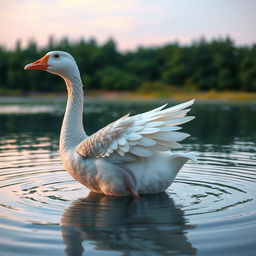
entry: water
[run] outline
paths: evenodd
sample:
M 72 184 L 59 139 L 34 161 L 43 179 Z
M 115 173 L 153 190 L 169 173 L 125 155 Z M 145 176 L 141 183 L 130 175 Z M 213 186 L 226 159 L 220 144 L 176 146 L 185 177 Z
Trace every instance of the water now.
M 62 167 L 58 153 L 58 137 L 63 114 L 64 106 L 61 102 L 49 104 L 49 102 L 27 105 L 23 104 L 0 105 L 0 185 L 1 189 L 0 208 L 0 256 L 28 255 L 70 255 L 74 256 L 85 255 L 137 255 L 244 255 L 256 255 L 256 131 L 256 105 L 200 104 L 194 105 L 192 113 L 198 118 L 185 125 L 185 131 L 193 135 L 183 143 L 185 151 L 193 151 L 197 153 L 198 163 L 190 162 L 184 166 L 172 185 L 163 194 L 144 196 L 142 201 L 134 201 L 130 197 L 122 198 L 109 197 L 94 194 L 71 178 Z M 85 123 L 89 134 L 127 112 L 135 113 L 147 110 L 160 104 L 157 103 L 117 103 L 90 101 L 87 106 L 85 114 Z

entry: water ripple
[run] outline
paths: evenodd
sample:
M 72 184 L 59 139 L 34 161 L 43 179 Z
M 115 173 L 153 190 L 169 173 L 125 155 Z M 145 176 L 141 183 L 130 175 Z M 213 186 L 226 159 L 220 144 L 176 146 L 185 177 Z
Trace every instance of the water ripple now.
M 166 193 L 158 195 L 144 196 L 142 202 L 136 202 L 128 198 L 114 198 L 94 194 L 71 178 L 62 167 L 56 148 L 51 147 L 52 137 L 40 137 L 34 145 L 28 138 L 27 143 L 17 147 L 17 138 L 10 138 L 2 139 L 0 146 L 0 179 L 1 197 L 0 228 L 1 232 L 6 234 L 0 241 L 1 250 L 8 255 L 34 255 L 37 248 L 43 249 L 46 245 L 57 255 L 59 251 L 64 251 L 63 244 L 59 236 L 61 231 L 67 255 L 82 255 L 84 248 L 92 253 L 99 250 L 132 251 L 134 255 L 141 255 L 142 247 L 147 248 L 147 255 L 166 255 L 187 254 L 192 255 L 198 253 L 195 244 L 201 248 L 213 246 L 218 243 L 219 248 L 225 249 L 232 239 L 239 243 L 240 235 L 235 236 L 234 232 L 247 232 L 255 235 L 256 222 L 255 185 L 256 181 L 255 162 L 255 155 L 252 144 L 236 140 L 235 144 L 224 147 L 224 152 L 209 151 L 210 145 L 203 145 L 208 150 L 201 150 L 198 154 L 198 163 L 189 163 L 184 167 Z M 184 149 L 191 150 L 195 149 L 196 144 L 187 144 Z M 246 243 L 250 245 L 254 242 L 253 236 L 247 238 Z M 221 244 L 222 238 L 231 233 L 225 244 Z M 13 250 L 13 246 L 21 249 L 22 252 Z

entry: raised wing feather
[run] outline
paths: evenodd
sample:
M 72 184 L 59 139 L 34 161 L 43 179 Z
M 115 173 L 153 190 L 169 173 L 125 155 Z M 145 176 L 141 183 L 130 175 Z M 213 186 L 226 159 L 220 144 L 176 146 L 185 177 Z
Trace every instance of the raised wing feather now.
M 194 100 L 189 101 L 169 108 L 163 109 L 166 105 L 157 108 L 147 112 L 133 116 L 127 115 L 108 125 L 92 135 L 79 144 L 76 149 L 77 152 L 84 157 L 89 158 L 95 158 L 106 157 L 115 152 L 122 156 L 126 154 L 131 154 L 143 157 L 150 157 L 157 151 L 166 151 L 171 149 L 169 148 L 177 148 L 182 146 L 178 142 L 189 136 L 189 134 L 177 131 L 181 129 L 178 125 L 185 123 L 193 119 L 193 116 L 185 116 L 189 110 L 188 107 L 194 103 Z

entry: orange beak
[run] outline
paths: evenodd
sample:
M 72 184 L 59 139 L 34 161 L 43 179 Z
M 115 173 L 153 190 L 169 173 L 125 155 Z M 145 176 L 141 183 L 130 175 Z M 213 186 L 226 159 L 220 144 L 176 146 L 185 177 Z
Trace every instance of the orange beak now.
M 23 68 L 26 70 L 47 70 L 48 65 L 48 61 L 49 55 L 45 55 L 45 56 L 38 60 L 32 63 L 28 64 Z

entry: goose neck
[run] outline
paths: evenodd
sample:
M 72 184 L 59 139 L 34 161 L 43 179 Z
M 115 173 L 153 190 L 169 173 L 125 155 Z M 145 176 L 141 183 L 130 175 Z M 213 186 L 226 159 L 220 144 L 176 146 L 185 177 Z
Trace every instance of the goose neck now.
M 83 126 L 83 101 L 84 103 L 83 86 L 80 77 L 75 77 L 75 76 L 70 79 L 64 78 L 67 88 L 68 94 L 68 98 L 64 117 L 61 130 L 60 143 L 60 152 L 65 151 L 70 149 L 78 145 L 86 136 Z

